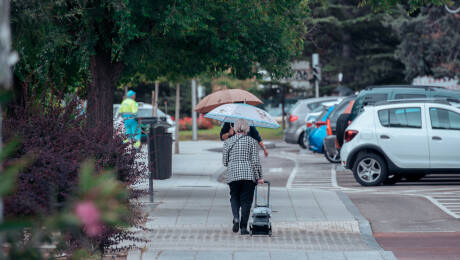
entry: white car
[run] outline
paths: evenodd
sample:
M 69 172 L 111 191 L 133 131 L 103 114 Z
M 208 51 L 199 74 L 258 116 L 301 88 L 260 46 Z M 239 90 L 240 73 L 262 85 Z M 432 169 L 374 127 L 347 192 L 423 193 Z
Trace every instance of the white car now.
M 122 117 L 120 116 L 118 112 L 120 107 L 120 104 L 114 104 L 113 107 L 113 114 L 114 128 L 119 132 L 124 133 L 124 125 Z M 149 104 L 138 102 L 138 117 L 150 117 L 152 116 L 152 112 L 153 106 Z M 172 125 L 167 130 L 168 133 L 171 133 L 172 139 L 174 142 L 175 138 L 175 123 L 171 118 L 171 117 L 159 109 L 157 109 L 157 116 L 162 117 L 166 117 L 166 120 L 169 125 Z
M 343 146 L 341 150 L 342 166 L 352 170 L 356 181 L 365 186 L 379 185 L 385 182 L 391 184 L 401 179 L 402 174 L 407 179 L 412 181 L 422 178 L 426 173 L 447 172 L 460 172 L 460 109 L 452 104 L 445 100 L 403 100 L 399 101 L 389 101 L 372 106 L 365 107 L 363 112 L 346 129 Z

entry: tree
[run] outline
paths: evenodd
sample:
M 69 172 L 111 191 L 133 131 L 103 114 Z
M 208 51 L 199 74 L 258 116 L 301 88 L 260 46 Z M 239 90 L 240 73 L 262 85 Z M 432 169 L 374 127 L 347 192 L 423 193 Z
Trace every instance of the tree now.
M 418 76 L 432 75 L 436 78 L 451 77 L 460 76 L 460 14 L 453 14 L 449 13 L 442 7 L 431 6 L 423 8 L 415 15 L 408 15 L 402 7 L 398 14 L 390 17 L 393 26 L 398 33 L 401 39 L 401 43 L 398 47 L 396 54 L 397 56 L 405 66 L 405 76 L 409 81 Z
M 322 89 L 328 86 L 336 87 L 338 83 L 337 74 L 343 72 L 343 85 L 357 89 L 370 85 L 399 82 L 403 81 L 403 66 L 395 57 L 395 51 L 399 41 L 397 36 L 390 27 L 383 24 L 383 13 L 373 13 L 369 7 L 357 8 L 359 0 L 329 0 L 324 3 L 316 3 L 311 8 L 311 17 L 307 24 L 309 31 L 305 42 L 304 55 L 309 59 L 312 53 L 319 53 L 322 66 Z
M 270 1 L 266 2 L 254 0 L 225 0 L 203 1 L 195 0 L 157 1 L 141 0 L 137 1 L 119 0 L 71 0 L 65 1 L 43 0 L 12 0 L 14 42 L 22 58 L 14 73 L 26 84 L 56 85 L 57 87 L 87 85 L 88 111 L 88 119 L 91 124 L 101 123 L 106 126 L 111 126 L 113 93 L 117 83 L 124 80 L 137 73 L 143 73 L 153 80 L 160 76 L 165 76 L 169 79 L 182 78 L 190 78 L 204 72 L 213 73 L 231 68 L 233 74 L 242 79 L 255 74 L 253 68 L 256 63 L 278 76 L 285 73 L 290 58 L 298 54 L 302 46 L 302 39 L 307 8 L 305 0 Z

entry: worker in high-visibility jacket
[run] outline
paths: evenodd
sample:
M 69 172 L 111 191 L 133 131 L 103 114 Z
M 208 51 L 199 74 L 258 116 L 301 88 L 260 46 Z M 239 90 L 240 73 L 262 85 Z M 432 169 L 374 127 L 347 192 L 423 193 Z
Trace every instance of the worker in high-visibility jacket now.
M 140 140 L 141 138 L 141 130 L 140 125 L 137 118 L 138 109 L 138 105 L 136 101 L 135 102 L 136 94 L 134 91 L 130 90 L 127 94 L 127 98 L 122 102 L 119 111 L 120 114 L 124 120 L 124 124 L 126 132 L 128 138 L 124 142 L 126 143 L 130 141 L 134 142 L 134 146 L 137 150 L 141 144 Z

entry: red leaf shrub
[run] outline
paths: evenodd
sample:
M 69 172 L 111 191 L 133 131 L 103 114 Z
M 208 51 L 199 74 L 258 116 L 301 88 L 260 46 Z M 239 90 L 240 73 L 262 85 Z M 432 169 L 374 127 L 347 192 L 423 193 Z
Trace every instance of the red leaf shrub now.
M 200 116 L 200 117 L 198 121 L 198 129 L 209 129 L 213 128 L 213 125 L 211 119 L 203 117 L 204 116 Z
M 179 126 L 180 130 L 192 130 L 192 118 L 190 117 L 184 117 L 186 118 L 179 119 Z
M 211 119 L 201 116 L 197 119 L 197 123 L 198 129 L 211 129 L 213 126 Z M 179 120 L 179 126 L 180 130 L 192 130 L 192 118 L 190 117 L 186 117 Z
M 112 169 L 119 180 L 125 183 L 132 199 L 137 197 L 143 192 L 132 190 L 131 185 L 139 182 L 146 173 L 146 166 L 139 162 L 139 155 L 127 144 L 123 144 L 123 137 L 114 135 L 105 129 L 96 126 L 86 127 L 84 114 L 77 109 L 78 102 L 72 102 L 64 107 L 55 104 L 59 102 L 48 102 L 47 104 L 39 103 L 29 103 L 23 108 L 12 108 L 4 122 L 4 143 L 18 136 L 21 143 L 19 149 L 8 159 L 12 161 L 27 154 L 32 156 L 33 160 L 29 166 L 19 173 L 15 192 L 4 198 L 4 212 L 6 217 L 36 216 L 45 215 L 60 209 L 70 200 L 78 181 L 78 174 L 81 163 L 88 158 L 94 159 L 99 172 L 105 169 Z M 106 248 L 118 242 L 122 239 L 130 239 L 130 233 L 117 229 L 103 229 L 103 236 L 94 239 L 95 247 Z M 128 223 L 135 225 L 140 221 L 140 215 L 135 204 L 131 204 L 131 215 L 127 217 Z M 69 234 L 69 247 L 78 247 L 79 240 L 77 234 Z M 108 239 L 114 236 L 118 239 Z

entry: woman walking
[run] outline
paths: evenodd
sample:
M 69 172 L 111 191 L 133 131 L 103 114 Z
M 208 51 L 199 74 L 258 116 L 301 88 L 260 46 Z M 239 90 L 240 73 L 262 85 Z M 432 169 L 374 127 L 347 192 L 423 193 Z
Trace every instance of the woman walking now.
M 258 145 L 255 139 L 247 135 L 249 130 L 249 126 L 248 122 L 242 119 L 238 119 L 234 125 L 235 135 L 227 139 L 224 144 L 223 155 L 223 163 L 227 168 L 226 181 L 230 188 L 230 199 L 233 217 L 233 232 L 237 232 L 241 228 L 241 235 L 245 235 L 249 234 L 247 227 L 251 206 L 253 201 L 254 191 L 256 183 L 264 184 L 258 149 Z M 240 207 L 241 209 L 241 219 L 240 216 Z

